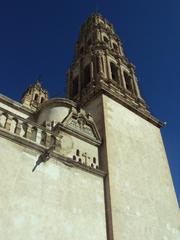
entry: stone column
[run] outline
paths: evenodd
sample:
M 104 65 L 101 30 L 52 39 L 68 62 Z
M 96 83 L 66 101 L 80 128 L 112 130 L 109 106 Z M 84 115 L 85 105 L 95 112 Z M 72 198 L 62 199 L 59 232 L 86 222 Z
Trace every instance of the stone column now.
M 121 86 L 121 71 L 119 66 L 117 64 L 117 69 L 118 81 L 118 85 Z
M 10 131 L 12 119 L 13 119 L 13 116 L 8 115 L 5 125 L 5 129 L 9 131 Z
M 37 131 L 36 140 L 34 141 L 38 144 L 42 143 L 41 142 L 42 136 L 42 129 L 38 128 Z
M 102 55 L 100 53 L 98 59 L 99 62 L 100 74 L 103 75 L 103 68 Z
M 28 123 L 27 126 L 27 128 L 24 136 L 28 139 L 31 139 L 32 131 L 31 133 L 32 125 Z
M 133 81 L 134 85 L 133 83 L 135 90 L 136 95 L 137 93 L 137 97 L 142 98 L 140 94 L 139 88 L 137 82 L 137 78 L 136 78 L 134 69 L 131 67 L 131 72 L 133 77 Z
M 45 145 L 47 146 L 51 146 L 51 137 L 52 135 L 50 133 L 46 132 L 46 138 Z
M 120 66 L 120 70 L 122 78 L 122 83 L 121 85 L 125 91 L 126 88 L 126 83 L 125 83 L 123 71 L 121 67 Z
M 7 119 L 6 115 L 1 111 L 0 114 L 1 114 L 0 117 L 0 127 L 4 128 L 6 123 Z
M 108 82 L 111 78 L 111 76 L 109 66 L 107 54 L 106 52 L 105 55 L 106 66 L 107 78 Z
M 105 56 L 105 55 L 103 52 L 102 57 L 102 63 L 103 67 L 104 77 L 108 78 L 107 77 L 106 61 Z
M 18 135 L 20 135 L 21 134 L 22 126 L 23 123 L 22 120 L 17 119 L 17 124 L 15 130 L 15 132 L 14 133 Z

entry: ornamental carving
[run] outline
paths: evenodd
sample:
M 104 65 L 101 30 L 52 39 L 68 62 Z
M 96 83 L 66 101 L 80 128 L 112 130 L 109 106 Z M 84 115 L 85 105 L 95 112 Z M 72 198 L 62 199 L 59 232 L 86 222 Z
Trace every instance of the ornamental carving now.
M 75 108 L 72 108 L 67 116 L 62 123 L 65 126 L 70 129 L 82 134 L 91 138 L 92 139 L 99 140 L 101 139 L 99 133 L 93 120 L 93 119 L 90 114 L 86 114 L 84 110 L 82 109 L 81 108 L 78 112 Z

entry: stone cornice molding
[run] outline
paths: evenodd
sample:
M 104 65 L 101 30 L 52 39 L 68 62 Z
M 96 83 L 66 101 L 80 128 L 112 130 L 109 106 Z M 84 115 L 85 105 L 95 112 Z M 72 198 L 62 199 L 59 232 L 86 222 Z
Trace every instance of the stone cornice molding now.
M 0 117 L 2 113 L 5 113 L 7 117 L 9 115 L 11 118 L 22 122 L 22 124 L 28 124 L 32 126 L 33 127 L 37 127 L 35 128 L 42 130 L 40 131 L 45 132 L 53 136 L 54 135 L 56 135 L 54 131 L 47 128 L 43 126 L 42 125 L 35 122 L 30 119 L 25 119 L 12 112 L 0 107 Z M 68 127 L 61 123 L 58 123 L 60 130 L 61 130 L 67 133 L 84 141 L 91 144 L 96 146 L 100 146 L 102 142 L 102 141 L 99 134 L 98 137 L 99 135 L 99 139 L 91 138 L 91 137 L 87 135 L 82 132 L 75 131 L 75 130 Z M 73 102 L 76 105 L 73 101 L 69 100 L 69 102 Z M 100 133 L 96 133 L 98 134 Z
M 5 96 L 1 94 L 0 95 L 0 102 L 1 102 L 7 105 L 8 106 L 20 111 L 20 112 L 24 113 L 28 115 L 30 115 L 34 112 L 33 111 L 25 107 L 20 103 Z
M 82 107 L 86 106 L 90 100 L 91 101 L 98 96 L 103 94 L 108 96 L 114 100 L 115 101 L 121 104 L 130 110 L 159 128 L 163 127 L 164 125 L 162 122 L 150 114 L 150 113 L 144 106 L 143 108 L 144 103 L 141 103 L 142 99 L 139 99 L 138 102 L 133 102 L 131 98 L 128 102 L 128 100 L 127 95 L 119 94 L 119 92 L 117 88 L 114 88 L 114 92 L 113 89 L 108 87 L 107 85 L 102 82 L 101 83 L 97 85 L 95 89 L 93 91 L 89 91 L 89 94 L 86 94 L 86 96 L 81 96 Z
M 49 106 L 59 106 L 61 105 L 69 107 L 77 107 L 77 104 L 73 101 L 69 99 L 65 98 L 52 98 L 42 104 L 40 108 L 39 107 L 39 111 L 41 111 L 45 108 Z
M 51 155 L 51 157 L 56 159 L 57 161 L 61 162 L 65 165 L 69 167 L 75 167 L 82 170 L 90 173 L 101 177 L 105 177 L 107 173 L 106 172 L 99 169 L 92 168 L 88 166 L 81 164 L 72 160 L 71 158 L 65 157 L 61 155 L 56 152 L 52 152 Z M 48 149 L 47 147 L 37 144 L 33 142 L 32 141 L 10 133 L 5 129 L 0 128 L 0 136 L 5 138 L 22 146 L 28 147 L 29 149 L 39 151 L 37 152 L 41 153 Z

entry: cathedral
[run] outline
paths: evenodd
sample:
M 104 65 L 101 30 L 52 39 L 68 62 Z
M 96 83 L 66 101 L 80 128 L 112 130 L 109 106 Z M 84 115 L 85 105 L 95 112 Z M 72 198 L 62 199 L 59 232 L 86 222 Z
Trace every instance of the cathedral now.
M 79 36 L 75 48 L 75 55 L 67 75 L 67 98 L 50 98 L 39 80 L 27 88 L 23 95 L 20 103 L 0 94 L 0 147 L 1 151 L 0 186 L 0 240 L 7 240 L 81 240 L 180 240 L 180 213 L 165 151 L 160 131 L 163 124 L 151 114 L 145 101 L 141 95 L 134 65 L 130 63 L 123 50 L 122 43 L 113 26 L 100 13 L 93 13 L 81 27 Z

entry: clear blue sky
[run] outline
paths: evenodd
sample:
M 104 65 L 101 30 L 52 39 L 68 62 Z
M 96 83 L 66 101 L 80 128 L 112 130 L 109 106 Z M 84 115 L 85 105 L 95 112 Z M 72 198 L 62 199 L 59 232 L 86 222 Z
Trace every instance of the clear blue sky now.
M 23 92 L 31 83 L 35 81 L 38 75 L 42 74 L 43 83 L 46 89 L 48 89 L 51 97 L 56 96 L 63 95 L 66 81 L 66 72 L 71 62 L 74 52 L 75 42 L 78 36 L 80 26 L 96 8 L 110 21 L 114 24 L 116 30 L 124 44 L 125 51 L 129 59 L 136 65 L 141 91 L 153 114 L 161 120 L 168 123 L 166 127 L 162 129 L 162 133 L 179 202 L 180 204 L 180 111 L 180 10 L 180 4 L 179 0 L 153 0 L 149 1 L 139 0 L 108 0 L 78 0 L 74 1 L 57 0 L 45 1 L 39 0 L 23 1 L 15 0 L 0 1 L 0 92 L 16 100 L 19 100 Z

